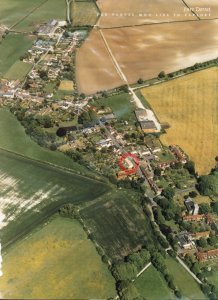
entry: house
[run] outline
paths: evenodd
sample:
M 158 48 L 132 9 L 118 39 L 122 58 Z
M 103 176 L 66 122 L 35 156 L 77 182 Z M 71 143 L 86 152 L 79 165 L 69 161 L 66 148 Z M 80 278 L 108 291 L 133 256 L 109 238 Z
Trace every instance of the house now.
M 188 197 L 189 198 L 185 199 L 184 203 L 189 214 L 196 215 L 198 214 L 199 210 L 199 205 L 195 203 L 194 202 L 192 198 Z
M 210 234 L 210 231 L 206 231 L 202 232 L 196 232 L 191 234 L 191 238 L 194 240 L 199 240 L 201 238 L 207 238 L 205 239 L 209 238 Z
M 194 221 L 198 221 L 198 222 L 203 220 L 204 218 L 205 220 L 205 215 L 203 214 L 198 214 L 194 215 L 186 215 L 182 217 L 183 221 L 187 221 L 190 222 Z
M 209 250 L 205 252 L 197 252 L 196 256 L 199 261 L 199 262 L 203 262 L 209 260 L 209 259 L 213 259 L 218 257 L 218 249 L 212 249 L 214 250 Z
M 180 147 L 176 145 L 172 145 L 170 146 L 169 147 L 169 148 L 172 153 L 177 160 L 178 161 L 184 164 L 187 162 L 187 157 Z
M 178 233 L 177 237 L 179 241 L 178 243 L 180 246 L 182 248 L 186 250 L 193 249 L 195 247 L 195 243 L 192 241 L 191 237 L 188 233 L 187 231 L 183 231 L 179 233 Z
M 108 147 L 112 146 L 112 141 L 109 137 L 108 139 L 103 139 L 96 143 L 97 146 L 98 144 L 98 148 Z

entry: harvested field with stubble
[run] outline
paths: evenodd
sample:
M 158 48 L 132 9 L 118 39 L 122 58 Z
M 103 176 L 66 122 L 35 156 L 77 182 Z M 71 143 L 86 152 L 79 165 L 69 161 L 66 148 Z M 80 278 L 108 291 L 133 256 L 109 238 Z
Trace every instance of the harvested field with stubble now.
M 205 70 L 155 86 L 140 90 L 151 106 L 161 122 L 168 122 L 171 126 L 167 133 L 161 136 L 161 141 L 166 145 L 177 144 L 182 148 L 195 163 L 196 167 L 196 171 L 200 174 L 207 174 L 215 165 L 215 158 L 218 154 L 218 105 L 217 101 L 218 97 L 218 67 Z
M 168 22 L 173 21 L 192 20 L 196 20 L 196 17 L 188 14 L 184 10 L 186 7 L 182 1 L 182 0 L 170 0 L 170 4 L 168 0 L 128 0 L 109 0 L 98 0 L 97 3 L 102 14 L 101 18 L 99 20 L 98 25 L 103 28 L 108 28 L 125 26 L 129 26 L 153 23 Z
M 162 70 L 167 73 L 190 66 L 198 62 L 206 61 L 217 57 L 218 40 L 216 38 L 218 27 L 218 20 L 214 21 L 188 22 L 180 23 L 153 25 L 149 25 L 137 27 L 106 30 L 103 31 L 106 39 L 116 59 L 127 78 L 129 83 L 134 83 L 140 78 L 149 79 L 157 76 Z
M 97 30 L 92 30 L 90 35 L 80 49 L 78 50 L 76 58 L 76 74 L 77 86 L 79 90 L 87 94 L 92 94 L 99 90 L 105 90 L 124 84 L 124 83 L 119 76 L 113 63 L 105 46 L 102 38 Z
M 149 79 L 157 76 L 161 71 L 171 72 L 194 65 L 195 63 L 207 61 L 217 57 L 218 42 L 216 35 L 218 28 L 218 20 L 211 20 L 207 21 L 195 21 L 175 23 L 148 25 L 134 27 L 114 29 L 106 29 L 102 30 L 108 44 L 115 58 L 126 77 L 129 83 L 134 83 L 140 78 Z M 98 30 L 93 30 L 89 37 L 78 51 L 76 65 L 77 81 L 80 92 L 89 93 L 113 88 L 124 83 L 119 76 L 109 53 L 106 49 Z

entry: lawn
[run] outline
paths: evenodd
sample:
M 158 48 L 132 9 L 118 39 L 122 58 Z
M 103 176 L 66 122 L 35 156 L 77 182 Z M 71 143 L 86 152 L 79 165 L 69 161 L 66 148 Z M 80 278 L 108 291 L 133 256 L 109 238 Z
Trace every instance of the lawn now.
M 82 203 L 91 201 L 108 191 L 109 187 L 101 182 L 74 174 L 43 163 L 24 158 L 15 154 L 0 150 L 0 198 L 1 202 L 0 211 L 0 229 L 1 227 L 0 237 L 3 247 L 24 234 L 29 232 L 50 215 L 57 211 L 60 206 L 66 203 L 72 203 L 76 205 Z
M 3 255 L 3 275 L 0 282 L 1 298 L 38 299 L 105 299 L 112 298 L 116 295 L 115 288 L 115 282 L 105 264 L 103 264 L 92 242 L 88 240 L 86 235 L 78 221 L 57 216 L 39 228 L 35 229 L 28 237 L 17 242 Z
M 3 24 L 10 27 L 14 25 L 20 20 L 30 13 L 34 9 L 46 1 L 44 0 L 9 0 L 11 1 L 5 0 L 1 0 L 0 19 L 0 24 Z
M 7 73 L 9 70 L 32 45 L 33 41 L 32 39 L 26 36 L 19 34 L 15 34 L 9 33 L 5 38 L 0 44 L 0 77 L 4 77 Z
M 133 192 L 126 190 L 113 190 L 106 194 L 105 194 L 97 199 L 92 203 L 85 204 L 85 207 L 80 210 L 82 218 L 86 225 L 94 235 L 96 240 L 102 247 L 110 258 L 115 261 L 116 260 L 122 258 L 131 252 L 138 249 L 142 245 L 146 243 L 153 243 L 153 238 L 152 231 L 150 227 L 149 221 L 145 216 L 138 203 L 135 202 L 138 196 Z
M 205 274 L 206 278 L 207 278 L 208 282 L 216 286 L 217 288 L 218 284 L 218 261 L 215 261 L 211 263 L 210 261 L 208 264 L 208 266 L 211 267 L 211 271 L 207 271 Z
M 138 277 L 134 283 L 134 284 L 138 291 L 141 297 L 144 297 L 145 299 L 154 300 L 160 300 L 158 299 L 165 300 L 169 300 L 174 298 L 174 297 L 171 291 L 168 287 L 162 275 L 155 269 L 153 265 L 151 265 L 139 278 Z
M 95 1 L 73 1 L 72 4 L 72 17 L 73 25 L 76 26 L 90 25 L 92 26 L 96 24 L 98 18 L 98 14 L 100 13 L 95 3 Z
M 173 276 L 175 284 L 179 289 L 184 297 L 187 297 L 184 299 L 189 299 L 193 300 L 198 299 L 198 300 L 207 299 L 201 291 L 200 287 L 197 283 L 191 276 L 177 261 L 170 257 L 169 256 L 166 260 L 166 264 L 169 271 L 172 276 Z
M 216 87 L 217 83 L 218 67 L 209 69 L 185 76 L 181 78 L 148 88 L 142 89 L 142 93 L 151 106 L 161 122 L 168 122 L 171 127 L 166 134 L 161 136 L 161 140 L 165 145 L 177 144 L 182 148 L 195 163 L 198 174 L 207 174 L 215 165 L 215 158 L 217 154 L 218 144 L 218 122 L 217 124 L 218 114 L 217 105 L 218 91 Z
M 25 31 L 34 31 L 39 25 L 52 19 L 61 20 L 65 21 L 66 19 L 66 5 L 65 0 L 50 0 L 46 1 L 43 1 L 43 4 L 20 22 L 16 25 L 14 29 L 22 32 Z
M 62 80 L 61 83 L 60 81 L 59 90 L 68 91 L 72 91 L 72 93 L 74 89 L 74 85 L 73 81 L 67 80 Z
M 123 93 L 118 95 L 102 98 L 100 99 L 95 102 L 96 106 L 100 107 L 103 106 L 109 106 L 118 119 L 125 120 L 132 120 L 136 121 L 134 113 L 134 109 L 135 109 L 134 105 L 130 102 L 131 98 L 129 94 L 125 93 Z
M 4 76 L 4 78 L 11 80 L 15 80 L 17 79 L 21 81 L 22 81 L 29 72 L 31 70 L 32 66 L 31 64 L 25 63 L 21 61 L 16 61 L 10 68 L 6 73 Z

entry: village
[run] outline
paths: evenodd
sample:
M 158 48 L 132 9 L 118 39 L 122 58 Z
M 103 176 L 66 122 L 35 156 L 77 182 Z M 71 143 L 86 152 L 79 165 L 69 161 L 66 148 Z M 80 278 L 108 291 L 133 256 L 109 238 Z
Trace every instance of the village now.
M 100 92 L 90 96 L 78 93 L 75 78 L 75 58 L 76 50 L 88 35 L 85 29 L 68 30 L 66 22 L 51 20 L 39 27 L 36 33 L 36 39 L 29 50 L 20 58 L 24 63 L 32 64 L 32 68 L 23 81 L 3 79 L 0 80 L 0 105 L 9 107 L 33 138 L 41 145 L 53 150 L 61 151 L 76 161 L 85 165 L 90 169 L 105 177 L 122 188 L 130 186 L 143 190 L 154 208 L 157 206 L 155 199 L 161 198 L 163 190 L 170 188 L 177 192 L 186 191 L 190 193 L 195 191 L 196 180 L 193 174 L 189 174 L 188 168 L 189 158 L 178 145 L 165 146 L 160 142 L 159 135 L 164 133 L 164 126 L 159 130 L 154 122 L 149 119 L 145 109 L 133 107 L 131 114 L 132 120 L 120 118 L 116 111 L 109 105 L 99 105 L 98 101 L 108 97 L 124 94 L 131 98 L 131 93 L 123 87 L 106 92 Z M 182 230 L 181 225 L 173 236 L 176 240 L 177 254 L 183 258 L 187 255 L 194 255 L 197 261 L 201 263 L 216 259 L 218 255 L 218 250 L 215 242 L 218 231 L 216 220 L 207 212 L 203 212 L 201 207 L 195 201 L 195 197 L 188 196 L 182 200 L 180 217 L 186 230 Z M 125 153 L 131 153 L 139 159 L 139 167 L 135 173 L 131 174 L 119 168 L 119 159 Z M 126 159 L 125 164 L 127 170 L 134 168 L 135 162 L 130 159 Z M 176 218 L 170 220 L 176 223 Z

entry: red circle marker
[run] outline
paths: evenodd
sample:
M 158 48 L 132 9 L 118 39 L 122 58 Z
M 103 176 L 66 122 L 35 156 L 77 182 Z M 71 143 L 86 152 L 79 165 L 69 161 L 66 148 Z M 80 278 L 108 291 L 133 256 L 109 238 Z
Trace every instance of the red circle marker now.
M 139 160 L 137 156 L 131 153 L 126 153 L 122 155 L 119 160 L 119 165 L 120 169 L 126 173 L 128 175 L 135 174 L 137 170 L 139 167 Z M 133 161 L 134 159 L 135 166 L 129 169 L 125 167 L 123 163 L 124 163 L 124 162 L 129 156 Z

